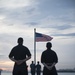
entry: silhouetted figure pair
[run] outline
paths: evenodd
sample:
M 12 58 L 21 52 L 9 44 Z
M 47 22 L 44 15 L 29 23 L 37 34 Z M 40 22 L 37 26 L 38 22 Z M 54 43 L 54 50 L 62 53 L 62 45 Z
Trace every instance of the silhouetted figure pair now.
M 23 45 L 23 38 L 20 37 L 20 39 L 19 37 L 17 43 L 18 41 L 18 45 L 12 48 L 11 53 L 10 51 L 9 58 L 14 62 L 15 62 L 13 70 L 13 75 L 28 75 L 28 72 L 27 67 L 28 67 L 26 63 L 26 61 L 30 59 L 31 58 L 31 54 L 29 50 L 26 46 Z M 41 62 L 44 66 L 43 73 L 43 75 L 57 75 L 57 72 L 55 66 L 57 62 L 58 64 L 58 58 L 56 53 L 51 49 L 52 45 L 49 41 L 46 45 L 47 49 L 47 50 L 44 51 L 41 56 Z M 31 70 L 31 74 L 34 75 L 35 75 L 35 69 L 37 71 L 37 75 L 40 75 L 41 71 L 41 66 L 39 65 L 39 61 L 37 65 L 34 64 L 32 60 L 32 64 L 30 66 Z
M 47 50 L 44 51 L 41 56 L 41 62 L 44 66 L 43 73 L 43 75 L 57 75 L 57 72 L 55 66 L 57 62 L 58 64 L 58 58 L 56 53 L 51 49 L 52 45 L 49 41 L 46 45 L 47 49 Z
M 28 75 L 28 72 L 27 67 L 28 67 L 26 63 L 26 61 L 30 59 L 31 58 L 31 54 L 29 50 L 26 46 L 23 45 L 23 38 L 20 37 L 20 39 L 19 37 L 17 43 L 18 41 L 18 45 L 14 47 L 13 48 L 10 53 L 9 56 L 10 59 L 15 62 L 13 70 L 13 75 Z
M 31 74 L 34 75 L 35 75 L 36 72 L 37 74 L 38 75 L 42 74 L 41 73 L 41 65 L 40 65 L 38 60 L 37 64 L 36 66 L 32 60 L 32 62 L 30 66 L 31 70 Z

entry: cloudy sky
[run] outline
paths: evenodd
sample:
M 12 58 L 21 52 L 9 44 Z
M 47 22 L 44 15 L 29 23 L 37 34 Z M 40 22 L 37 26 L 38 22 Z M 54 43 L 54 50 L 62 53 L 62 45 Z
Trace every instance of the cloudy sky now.
M 59 63 L 56 65 L 57 69 L 66 68 L 75 68 L 75 58 L 74 60 L 75 54 L 75 21 L 75 0 L 0 0 L 0 68 L 1 68 L 5 70 L 12 70 L 13 66 L 13 62 L 9 60 L 8 56 L 13 46 L 17 45 L 17 38 L 19 37 L 23 37 L 24 39 L 24 45 L 26 45 L 30 50 L 32 54 L 32 59 L 27 62 L 29 66 L 34 57 L 34 28 L 36 28 L 36 31 L 41 33 L 46 34 L 53 37 L 53 40 L 51 41 L 53 45 L 52 49 L 57 53 L 59 59 Z M 37 55 L 37 61 L 40 61 L 41 53 L 46 49 L 45 44 L 46 46 L 46 42 L 38 42 L 36 43 Z

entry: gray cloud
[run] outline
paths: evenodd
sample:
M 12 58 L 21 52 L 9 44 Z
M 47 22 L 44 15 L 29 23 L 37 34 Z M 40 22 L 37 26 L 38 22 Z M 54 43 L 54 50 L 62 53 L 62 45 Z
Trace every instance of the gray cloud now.
M 70 0 L 67 2 L 67 0 L 65 1 L 63 0 L 62 2 L 59 0 L 54 1 L 50 0 L 43 0 L 39 1 L 36 1 L 39 3 L 35 5 L 34 4 L 30 6 L 22 7 L 17 8 L 9 9 L 5 7 L 1 7 L 0 10 L 0 14 L 5 16 L 5 19 L 3 21 L 4 23 L 9 25 L 13 25 L 17 24 L 26 25 L 26 24 L 32 26 L 36 25 L 37 27 L 39 25 L 39 21 L 40 23 L 42 19 L 43 21 L 43 19 L 48 17 L 48 16 L 52 17 L 50 19 L 54 20 L 52 21 L 58 20 L 59 22 L 62 21 L 61 24 L 64 20 L 64 22 L 75 22 L 74 18 L 72 16 L 75 14 L 73 13 L 69 14 L 70 12 L 71 10 L 72 12 L 71 8 L 74 9 L 73 6 L 74 6 L 73 1 L 75 0 L 70 1 Z M 70 25 L 65 26 L 67 25 L 61 26 L 53 26 L 52 24 L 52 28 L 59 28 L 57 29 L 61 30 L 65 29 L 70 28 Z M 43 22 L 42 20 L 42 24 L 41 27 L 43 27 L 44 20 Z M 65 7 L 69 8 L 67 9 L 67 11 Z
M 2 15 L 5 16 L 5 19 L 3 20 L 3 22 L 8 24 L 11 25 L 11 24 L 25 24 L 28 23 L 28 22 L 30 23 L 31 26 L 33 24 L 34 25 L 34 22 L 33 21 L 37 20 L 35 19 L 36 18 L 36 14 L 37 14 L 36 9 L 34 7 L 22 7 L 22 8 L 16 8 L 16 9 L 5 9 L 5 8 L 1 8 L 1 12 L 0 13 Z M 29 21 L 31 21 L 29 22 Z M 34 14 L 35 14 L 35 15 Z M 31 23 L 30 22 L 31 22 Z M 35 24 L 36 24 L 36 23 Z
M 25 24 L 35 26 L 39 24 L 40 23 L 34 22 L 29 22 Z
M 72 25 L 54 25 L 56 26 L 53 26 L 51 27 L 59 30 L 62 30 L 69 29 L 73 27 Z
M 60 0 L 62 1 L 58 0 L 42 0 L 39 2 L 39 6 L 41 10 L 41 11 L 45 9 L 45 10 L 50 9 L 52 10 L 52 8 L 56 10 L 53 10 L 55 11 L 62 8 L 62 9 L 66 8 L 65 9 L 71 8 L 75 8 L 75 0 Z M 42 8 L 44 9 L 41 9 Z M 59 12 L 59 11 L 58 10 L 58 12 Z M 55 13 L 56 12 L 54 12 L 54 13 Z
M 43 15 L 44 13 L 47 13 L 48 15 L 51 14 L 51 15 L 53 14 L 55 16 L 55 15 L 59 15 L 65 12 L 66 10 L 69 11 L 69 9 L 72 9 L 75 8 L 75 5 L 74 2 L 75 2 L 74 0 L 62 0 L 61 2 L 60 0 L 42 0 L 39 2 L 39 6 L 38 7 L 39 7 L 39 10 L 42 12 L 43 12 Z M 64 10 L 65 10 L 65 11 Z M 63 12 L 64 11 L 64 12 Z
M 75 33 L 70 33 L 66 34 L 53 34 L 53 36 L 69 36 L 73 37 L 74 36 L 75 38 Z

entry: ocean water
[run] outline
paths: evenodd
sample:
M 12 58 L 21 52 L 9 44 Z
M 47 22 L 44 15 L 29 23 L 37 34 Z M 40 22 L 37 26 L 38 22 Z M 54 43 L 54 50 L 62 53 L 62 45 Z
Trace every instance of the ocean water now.
M 75 73 L 58 73 L 58 75 L 75 75 Z M 1 75 L 12 75 L 12 73 L 8 73 L 2 72 Z M 30 73 L 27 75 L 32 75 Z M 42 74 L 41 73 L 41 75 L 42 75 Z

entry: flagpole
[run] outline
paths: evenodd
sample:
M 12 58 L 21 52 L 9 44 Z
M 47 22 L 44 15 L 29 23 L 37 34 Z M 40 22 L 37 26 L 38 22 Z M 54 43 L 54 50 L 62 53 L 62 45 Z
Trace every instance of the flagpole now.
M 36 38 L 35 34 L 36 32 L 36 28 L 34 28 L 34 62 L 36 66 Z

